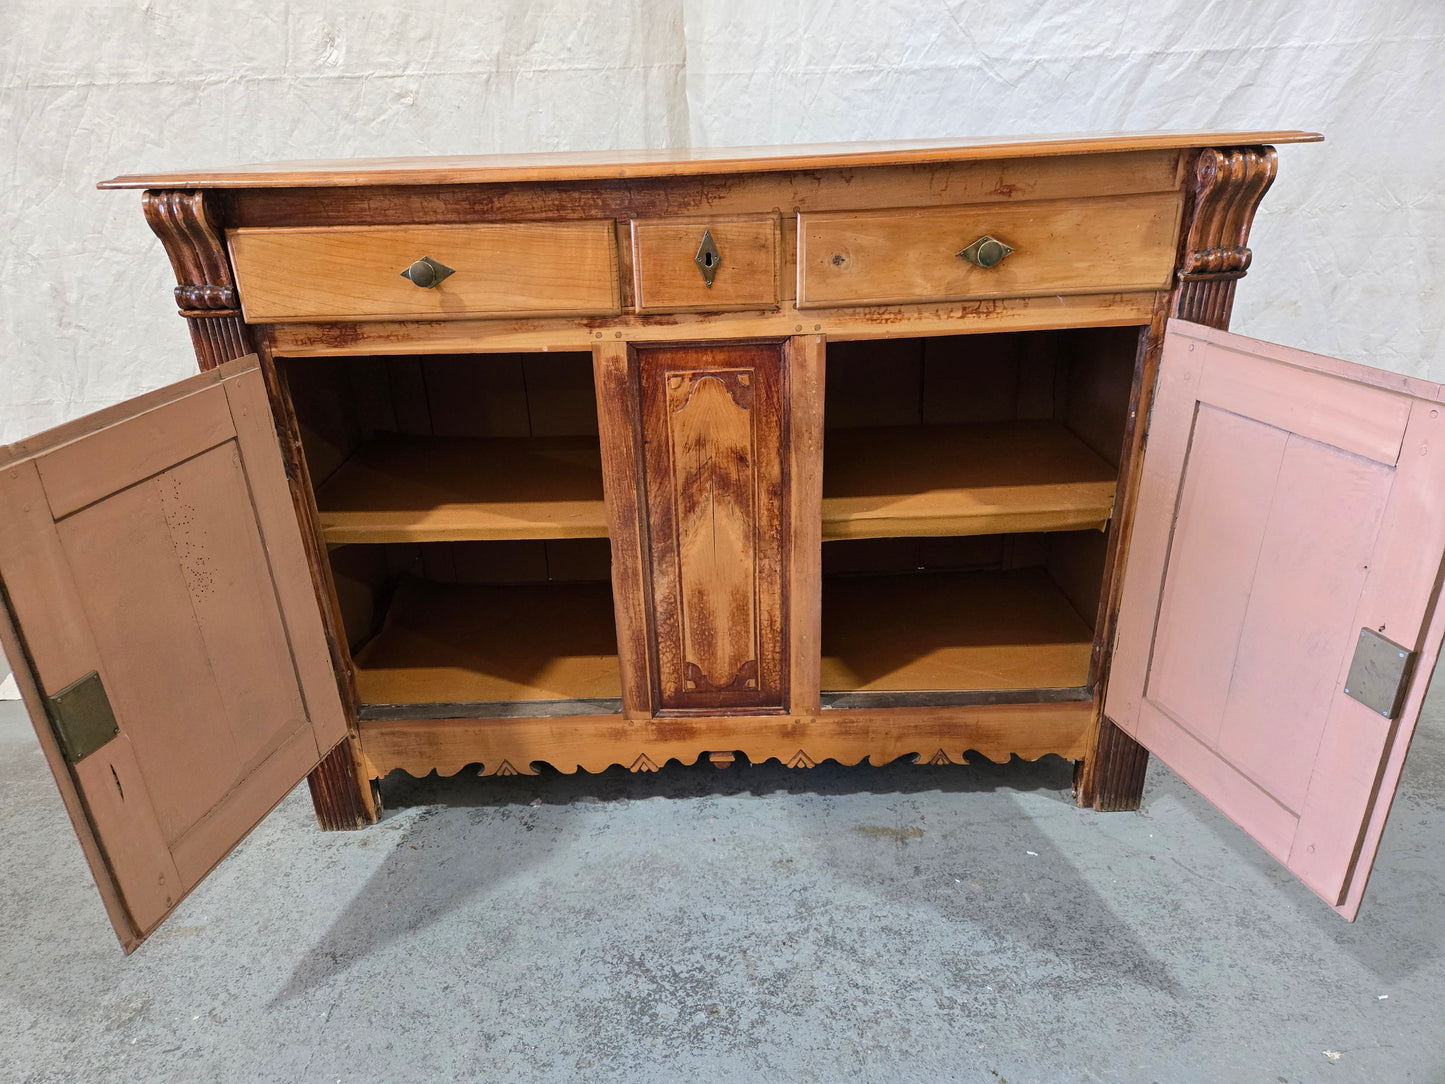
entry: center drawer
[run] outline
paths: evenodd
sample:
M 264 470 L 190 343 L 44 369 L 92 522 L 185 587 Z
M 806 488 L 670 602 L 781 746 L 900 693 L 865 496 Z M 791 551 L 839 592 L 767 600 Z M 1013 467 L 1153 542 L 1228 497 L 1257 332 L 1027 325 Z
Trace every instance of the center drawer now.
M 899 304 L 1166 288 L 1172 280 L 1183 194 L 1167 192 L 1123 196 L 867 211 L 804 213 L 799 216 L 798 308 L 869 304 Z M 998 260 L 999 248 L 984 254 L 985 267 L 969 261 L 965 253 L 975 242 L 991 238 L 1009 250 Z
M 612 219 L 548 223 L 494 223 L 447 226 L 244 228 L 227 231 L 242 309 L 248 322 L 485 317 L 489 316 L 610 315 L 620 312 L 615 229 Z M 404 274 L 424 258 L 439 266 L 415 274 L 426 286 Z

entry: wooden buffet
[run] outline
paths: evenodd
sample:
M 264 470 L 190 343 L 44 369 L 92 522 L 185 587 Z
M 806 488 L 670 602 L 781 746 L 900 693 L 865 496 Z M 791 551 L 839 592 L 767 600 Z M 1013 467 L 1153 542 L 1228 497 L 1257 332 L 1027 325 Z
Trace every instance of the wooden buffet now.
M 1435 417 L 1439 388 L 1224 335 L 1255 209 L 1276 174 L 1275 144 L 1312 141 L 1309 132 L 1265 131 L 292 164 L 115 178 L 101 187 L 142 189 L 145 214 L 171 259 L 202 374 L 0 453 L 0 554 L 8 651 L 121 940 L 133 948 L 304 773 L 323 828 L 359 828 L 378 816 L 377 780 L 390 772 L 655 771 L 671 760 L 953 764 L 971 756 L 1073 759 L 1079 803 L 1105 811 L 1138 807 L 1149 745 L 1250 831 L 1340 911 L 1353 915 L 1439 640 L 1430 591 L 1445 543 L 1429 499 L 1395 507 L 1426 458 L 1400 454 Z M 1405 660 L 1387 711 L 1344 695 L 1358 629 L 1386 626 Z M 1356 568 L 1406 515 L 1423 558 L 1383 553 L 1418 590 L 1388 621 L 1355 613 L 1381 577 Z M 1385 722 L 1366 749 L 1325 723 L 1350 705 Z M 1270 608 L 1257 565 L 1262 550 L 1301 562 Z M 1316 775 L 1345 755 L 1373 757 L 1367 788 Z M 1342 540 L 1322 486 L 1346 486 L 1358 529 Z M 1177 423 L 1143 456 L 1155 392 Z M 1301 445 L 1338 451 L 1325 465 L 1294 462 Z M 1253 696 L 1254 724 L 1234 726 L 1234 699 Z M 1220 508 L 1242 484 L 1249 508 Z

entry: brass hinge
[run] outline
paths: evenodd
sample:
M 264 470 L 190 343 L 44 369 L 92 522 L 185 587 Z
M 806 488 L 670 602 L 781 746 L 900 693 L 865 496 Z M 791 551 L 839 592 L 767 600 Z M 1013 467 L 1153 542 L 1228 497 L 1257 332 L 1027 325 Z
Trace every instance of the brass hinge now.
M 98 673 L 93 671 L 46 700 L 47 713 L 67 763 L 77 763 L 109 742 L 119 733 L 118 724 Z

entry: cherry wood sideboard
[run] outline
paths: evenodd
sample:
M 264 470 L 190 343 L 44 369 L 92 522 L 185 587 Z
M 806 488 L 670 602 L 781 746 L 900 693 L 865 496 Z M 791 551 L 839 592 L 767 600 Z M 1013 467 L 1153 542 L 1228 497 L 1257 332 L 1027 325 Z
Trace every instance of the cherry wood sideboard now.
M 141 189 L 145 215 L 170 257 L 201 374 L 0 451 L 0 547 L 5 647 L 121 941 L 132 949 L 303 775 L 323 828 L 359 828 L 378 817 L 377 780 L 391 772 L 655 771 L 672 760 L 957 764 L 971 756 L 1073 759 L 1079 803 L 1105 811 L 1137 808 L 1150 748 L 1347 917 L 1355 915 L 1442 631 L 1433 596 L 1445 549 L 1437 386 L 1230 336 L 1226 329 L 1255 211 L 1276 173 L 1276 144 L 1317 140 L 1309 132 L 1266 131 L 293 164 L 115 178 L 101 187 Z

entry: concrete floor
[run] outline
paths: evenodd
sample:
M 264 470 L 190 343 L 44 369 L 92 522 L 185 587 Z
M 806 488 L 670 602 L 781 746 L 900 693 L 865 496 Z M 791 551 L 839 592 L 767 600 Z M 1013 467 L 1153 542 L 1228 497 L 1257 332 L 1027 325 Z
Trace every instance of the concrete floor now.
M 0 1080 L 273 1081 L 511 1080 L 1024 1081 L 1445 1081 L 1445 703 L 1433 703 L 1417 737 L 1361 920 L 1347 925 L 1167 771 L 1152 765 L 1142 813 L 1098 815 L 1073 806 L 1063 760 L 956 768 L 671 768 L 659 774 L 388 780 L 386 820 L 368 832 L 317 832 L 303 784 L 131 959 L 121 955 L 19 703 L 0 709 Z

